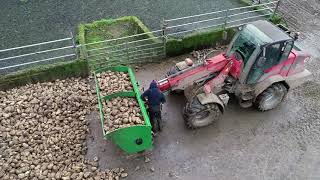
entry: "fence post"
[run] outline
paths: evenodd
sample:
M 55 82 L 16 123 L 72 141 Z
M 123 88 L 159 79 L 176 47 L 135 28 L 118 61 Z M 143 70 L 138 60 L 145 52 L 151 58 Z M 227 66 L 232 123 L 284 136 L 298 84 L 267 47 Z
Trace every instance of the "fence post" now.
M 280 4 L 280 0 L 278 0 L 275 8 L 273 12 L 272 18 L 273 17 L 275 16 Z
M 127 60 L 128 64 L 130 60 L 129 57 L 129 52 L 128 45 L 128 41 L 126 41 L 125 45 L 126 51 Z
M 227 12 L 225 14 L 224 25 L 223 29 L 225 30 L 227 26 L 229 13 L 229 9 L 228 9 L 224 12 Z
M 162 30 L 161 34 L 163 43 L 164 55 L 166 58 L 166 49 L 167 37 L 166 32 L 168 24 L 166 22 L 164 18 L 162 21 L 162 28 L 161 26 Z
M 72 40 L 72 45 L 76 55 L 76 60 L 79 60 L 79 52 L 77 48 L 76 42 L 73 34 L 71 30 L 70 32 Z
M 79 43 L 78 48 L 80 52 L 80 58 L 86 60 L 87 60 L 88 56 L 88 54 L 86 46 L 85 37 L 84 38 L 85 30 L 85 26 L 84 24 L 80 24 L 79 27 Z
M 222 38 L 224 41 L 227 40 L 227 35 L 228 37 L 226 29 L 228 21 L 229 16 L 228 18 L 229 14 L 229 9 L 227 9 L 226 12 L 224 22 L 223 33 L 223 37 Z

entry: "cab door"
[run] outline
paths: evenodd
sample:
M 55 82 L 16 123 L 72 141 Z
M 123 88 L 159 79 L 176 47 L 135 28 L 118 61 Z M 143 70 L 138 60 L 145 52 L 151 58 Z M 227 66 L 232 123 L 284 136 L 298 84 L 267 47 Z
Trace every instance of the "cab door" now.
M 268 45 L 269 46 L 262 47 L 264 48 L 256 60 L 256 61 L 253 65 L 249 73 L 247 80 L 247 84 L 252 84 L 257 83 L 264 80 L 269 77 L 274 75 L 281 74 L 281 72 L 285 66 L 287 66 L 286 62 L 291 51 L 293 45 L 293 41 L 288 41 L 286 42 L 280 42 Z

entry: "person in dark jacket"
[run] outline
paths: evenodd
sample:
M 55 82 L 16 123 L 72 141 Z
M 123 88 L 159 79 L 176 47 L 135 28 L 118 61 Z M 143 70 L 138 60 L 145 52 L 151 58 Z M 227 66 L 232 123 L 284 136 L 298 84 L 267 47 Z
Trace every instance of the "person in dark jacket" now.
M 147 102 L 149 114 L 150 114 L 151 123 L 153 124 L 155 122 L 153 122 L 155 114 L 156 113 L 160 113 L 161 116 L 161 104 L 165 103 L 166 102 L 165 97 L 158 87 L 157 84 L 157 82 L 153 80 L 150 84 L 150 85 L 149 89 L 144 92 L 141 96 L 142 100 Z

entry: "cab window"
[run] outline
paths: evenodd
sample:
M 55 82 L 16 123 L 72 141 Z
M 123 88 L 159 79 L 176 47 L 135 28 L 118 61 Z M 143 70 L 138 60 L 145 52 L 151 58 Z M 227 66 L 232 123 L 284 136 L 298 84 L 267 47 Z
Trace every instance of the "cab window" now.
M 259 65 L 259 61 L 260 57 L 263 57 L 263 52 L 260 53 L 260 54 L 253 65 L 249 73 L 249 75 L 247 79 L 247 83 L 250 84 L 256 83 L 265 72 L 265 70 L 266 70 L 278 64 L 279 64 L 280 61 L 281 51 L 282 46 L 281 43 L 277 43 L 279 44 L 275 44 L 267 46 L 265 52 L 265 57 L 266 59 L 264 63 Z
M 280 43 L 278 44 L 271 45 L 266 47 L 266 62 L 264 66 L 264 67 L 261 68 L 264 70 L 271 68 L 273 66 L 278 64 L 279 62 L 279 58 L 281 53 L 280 46 L 281 48 Z

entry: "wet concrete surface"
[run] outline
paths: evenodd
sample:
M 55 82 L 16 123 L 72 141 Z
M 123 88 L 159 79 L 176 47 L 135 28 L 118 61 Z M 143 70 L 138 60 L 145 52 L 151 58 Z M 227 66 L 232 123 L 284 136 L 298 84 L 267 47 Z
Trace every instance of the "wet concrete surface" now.
M 320 20 L 319 16 L 312 16 L 297 9 L 288 7 L 279 9 L 284 13 L 292 13 L 298 21 L 302 18 L 303 22 L 297 22 L 305 25 L 298 30 L 302 33 L 301 43 L 310 53 L 313 58 L 305 65 L 313 74 L 313 80 L 299 88 L 289 92 L 285 101 L 276 109 L 266 112 L 260 112 L 253 108 L 245 109 L 240 108 L 235 100 L 231 99 L 223 118 L 211 126 L 196 130 L 189 130 L 185 128 L 181 113 L 185 100 L 182 95 L 167 95 L 167 102 L 164 107 L 163 116 L 165 120 L 165 130 L 159 134 L 155 141 L 154 150 L 146 152 L 146 156 L 150 158 L 151 162 L 145 164 L 143 155 L 128 156 L 124 154 L 110 142 L 102 139 L 102 134 L 97 113 L 93 115 L 90 126 L 94 140 L 88 140 L 88 158 L 99 155 L 101 168 L 108 168 L 120 166 L 128 169 L 129 175 L 128 179 L 217 179 L 221 180 L 240 179 L 291 179 L 310 179 L 315 180 L 320 178 L 320 82 L 320 67 L 319 63 L 320 57 L 319 41 L 320 23 L 312 23 Z M 182 56 L 160 63 L 144 65 L 136 74 L 137 78 L 145 88 L 151 80 L 161 78 L 169 67 L 176 61 L 183 59 L 187 56 Z M 305 8 L 312 7 L 319 11 L 320 5 L 318 1 L 308 1 L 312 5 L 304 6 L 306 1 L 286 0 L 285 3 L 292 3 Z M 153 172 L 149 171 L 152 166 L 156 170 Z M 313 21 L 305 21 L 305 19 L 313 19 Z M 135 170 L 138 165 L 140 170 Z
M 300 16 L 305 22 L 300 30 L 303 34 L 302 44 L 310 51 L 312 58 L 307 64 L 307 68 L 313 73 L 313 81 L 289 93 L 284 103 L 274 110 L 266 112 L 259 112 L 253 108 L 245 109 L 240 108 L 235 100 L 231 100 L 222 119 L 208 127 L 196 130 L 190 130 L 185 128 L 181 113 L 182 108 L 185 102 L 183 95 L 168 95 L 163 111 L 165 126 L 164 130 L 156 137 L 153 149 L 142 154 L 132 155 L 126 155 L 110 141 L 103 139 L 98 112 L 94 112 L 89 116 L 90 122 L 90 130 L 87 140 L 88 149 L 87 157 L 91 159 L 95 156 L 99 156 L 100 169 L 119 167 L 125 167 L 130 175 L 126 179 L 142 180 L 165 179 L 217 179 L 221 180 L 244 179 L 320 179 L 320 116 L 319 111 L 320 103 L 320 86 L 319 82 L 320 74 L 319 58 L 320 26 L 318 15 L 314 14 L 311 16 L 298 10 L 293 12 L 289 7 L 283 11 Z M 186 58 L 181 56 L 160 63 L 144 65 L 136 74 L 138 80 L 146 89 L 149 82 L 154 79 L 159 79 L 174 62 Z M 13 32 L 10 36 L 18 38 L 10 43 L 23 41 L 34 35 L 30 34 L 23 38 L 19 37 L 27 31 Z M 35 34 L 41 34 L 51 27 L 42 26 Z M 315 3 L 310 7 L 319 9 L 318 1 L 312 0 L 308 3 Z M 151 158 L 149 163 L 144 162 L 144 156 Z M 303 1 L 293 0 L 298 5 Z M 47 21 L 46 17 L 42 17 L 43 22 Z M 54 6 L 53 10 L 58 9 L 58 6 Z M 57 32 L 62 35 L 65 31 Z M 307 22 L 308 18 L 314 21 Z M 154 168 L 154 173 L 149 169 Z M 20 27 L 14 27 L 17 31 Z M 56 24 L 52 22 L 53 27 Z
M 88 158 L 98 155 L 101 168 L 121 167 L 127 168 L 130 175 L 127 179 L 226 179 L 303 179 L 320 178 L 319 167 L 320 169 L 320 152 L 317 148 L 320 144 L 318 130 L 310 132 L 301 125 L 301 111 L 307 107 L 295 102 L 294 95 L 290 94 L 286 100 L 280 107 L 268 112 L 260 112 L 253 108 L 246 109 L 240 108 L 235 100 L 231 99 L 223 118 L 219 121 L 208 127 L 196 130 L 190 130 L 185 127 L 181 112 L 186 100 L 182 94 L 169 94 L 163 109 L 163 115 L 165 123 L 164 130 L 156 137 L 153 150 L 146 152 L 145 154 L 128 156 L 122 152 L 110 142 L 102 139 L 102 134 L 97 113 L 93 115 L 93 120 L 90 125 L 94 139 L 88 140 Z M 154 79 L 159 80 L 174 63 L 185 58 L 187 54 L 159 63 L 143 65 L 136 74 L 137 79 L 143 87 L 147 88 L 149 83 Z M 144 156 L 151 158 L 149 163 L 144 162 Z M 314 118 L 319 118 L 319 114 L 313 113 Z M 150 168 L 154 168 L 155 172 L 151 172 Z M 308 139 L 313 135 L 314 139 Z M 312 147 L 309 143 L 316 145 Z

